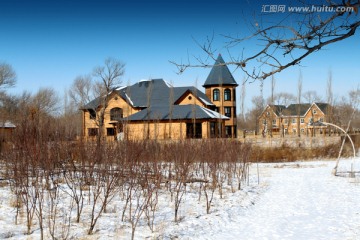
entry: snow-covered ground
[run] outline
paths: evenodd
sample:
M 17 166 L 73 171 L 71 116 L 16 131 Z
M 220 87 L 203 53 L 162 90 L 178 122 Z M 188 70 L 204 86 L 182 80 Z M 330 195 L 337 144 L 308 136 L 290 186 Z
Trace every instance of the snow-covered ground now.
M 222 199 L 216 194 L 210 214 L 206 214 L 205 201 L 198 201 L 198 193 L 189 191 L 184 197 L 180 207 L 180 215 L 183 219 L 178 223 L 173 223 L 174 208 L 169 195 L 164 194 L 160 196 L 157 215 L 155 221 L 155 231 L 151 232 L 145 221 L 140 221 L 135 234 L 135 239 L 360 239 L 360 178 L 353 178 L 335 177 L 331 173 L 336 161 L 313 161 L 311 162 L 280 163 L 252 165 L 249 184 L 241 191 L 231 192 L 229 188 Z M 85 212 L 80 224 L 71 223 L 70 236 L 74 239 L 129 239 L 131 235 L 131 229 L 130 224 L 122 224 L 120 217 L 120 213 L 115 210 L 102 215 L 97 226 L 94 234 L 90 236 L 86 235 L 87 221 Z M 39 230 L 37 225 L 34 226 L 34 232 L 30 235 L 24 235 L 25 229 L 25 219 L 22 219 L 18 225 L 14 225 L 15 210 L 11 207 L 12 195 L 8 187 L 0 187 L 0 238 L 19 239 L 39 239 Z M 350 169 L 351 160 L 340 160 L 339 171 Z M 118 202 L 114 201 L 109 208 L 116 209 Z M 355 165 L 359 171 L 359 165 Z M 85 207 L 84 211 L 89 211 Z

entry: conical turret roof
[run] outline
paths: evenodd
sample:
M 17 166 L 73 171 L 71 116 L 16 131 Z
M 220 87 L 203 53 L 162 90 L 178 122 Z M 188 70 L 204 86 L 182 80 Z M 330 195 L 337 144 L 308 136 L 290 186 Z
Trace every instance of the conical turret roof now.
M 203 87 L 217 86 L 222 85 L 233 85 L 238 86 L 238 85 L 227 66 L 223 64 L 225 63 L 220 53 L 204 84 Z

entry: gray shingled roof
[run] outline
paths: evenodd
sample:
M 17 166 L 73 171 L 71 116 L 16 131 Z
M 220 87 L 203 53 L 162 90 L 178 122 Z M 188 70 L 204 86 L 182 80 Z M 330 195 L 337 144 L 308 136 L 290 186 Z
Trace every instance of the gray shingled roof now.
M 288 116 L 294 116 L 298 115 L 298 110 L 300 114 L 300 116 L 306 115 L 305 114 L 308 110 L 310 108 L 311 104 L 291 104 L 283 111 L 283 115 Z
M 195 119 L 229 119 L 229 118 L 209 109 L 196 105 L 172 105 L 172 113 L 170 116 L 170 108 L 162 106 L 156 107 L 151 107 L 143 110 L 134 114 L 133 114 L 126 118 L 126 120 L 131 121 L 144 121 L 165 120 L 190 119 L 188 120 Z
M 206 80 L 203 86 L 206 87 L 220 85 L 238 85 L 227 66 L 223 64 L 225 63 L 220 53 Z
M 154 79 L 150 80 L 144 80 L 134 84 L 128 87 L 124 87 L 113 90 L 119 94 L 123 99 L 127 101 L 134 107 L 144 108 L 149 106 L 156 107 L 162 106 L 164 107 L 174 103 L 187 91 L 191 91 L 195 95 L 202 99 L 206 105 L 213 105 L 211 101 L 204 93 L 197 89 L 193 87 L 173 87 L 168 83 L 162 79 Z M 85 105 L 82 109 L 94 109 L 98 107 L 101 99 L 97 98 Z M 173 91 L 173 96 L 170 101 L 171 91 Z
M 279 115 L 284 113 L 283 112 L 286 108 L 286 106 L 282 105 L 269 105 L 277 116 L 281 116 Z
M 312 104 L 307 103 L 305 104 L 291 104 L 282 112 L 284 116 L 294 116 L 298 115 L 298 106 L 300 109 L 300 116 L 304 116 L 309 109 L 312 105 Z M 329 104 L 325 103 L 315 103 L 324 114 L 327 114 Z
M 170 93 L 170 85 L 162 79 L 153 79 L 151 80 L 144 80 L 134 84 L 128 87 L 126 87 L 118 91 L 119 95 L 129 102 L 132 106 L 136 107 L 159 106 L 168 106 L 170 102 L 169 103 Z
M 327 103 L 315 103 L 320 109 L 324 114 L 328 114 L 329 109 L 330 105 Z

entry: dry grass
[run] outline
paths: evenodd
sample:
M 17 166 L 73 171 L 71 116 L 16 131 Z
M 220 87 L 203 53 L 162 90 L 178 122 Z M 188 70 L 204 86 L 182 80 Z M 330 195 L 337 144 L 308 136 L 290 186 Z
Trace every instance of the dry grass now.
M 255 162 L 291 162 L 299 160 L 321 159 L 332 158 L 336 158 L 338 155 L 340 147 L 337 143 L 336 145 L 331 145 L 323 147 L 311 148 L 293 147 L 285 146 L 273 148 L 252 147 L 250 161 Z M 346 145 L 343 152 L 342 156 L 346 157 L 351 155 L 351 148 L 347 145 Z

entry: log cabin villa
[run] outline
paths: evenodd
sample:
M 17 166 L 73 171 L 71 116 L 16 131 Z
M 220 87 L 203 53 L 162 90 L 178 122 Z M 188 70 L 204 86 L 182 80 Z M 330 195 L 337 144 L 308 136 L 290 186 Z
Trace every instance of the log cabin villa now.
M 106 99 L 106 104 L 102 103 L 104 98 L 97 98 L 85 105 L 82 109 L 82 125 L 83 137 L 88 140 L 96 138 L 99 133 L 109 141 L 127 139 L 131 140 L 152 139 L 173 139 L 177 140 L 189 138 L 218 138 L 222 137 L 235 138 L 237 130 L 236 121 L 236 91 L 237 83 L 226 65 L 221 55 L 219 55 L 204 84 L 205 93 L 194 87 L 175 87 L 162 79 L 142 80 L 130 86 L 113 89 Z M 99 115 L 100 111 L 104 111 L 104 123 L 99 125 Z

